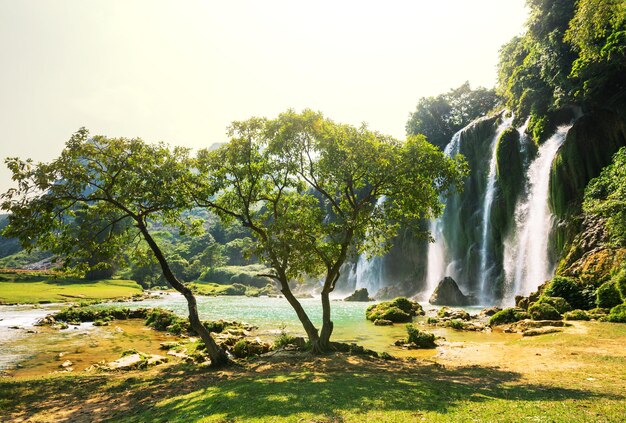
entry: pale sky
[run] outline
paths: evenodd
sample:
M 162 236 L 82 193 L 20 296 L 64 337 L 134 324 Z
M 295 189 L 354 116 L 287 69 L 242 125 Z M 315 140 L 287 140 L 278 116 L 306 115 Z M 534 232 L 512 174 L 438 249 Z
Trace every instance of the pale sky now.
M 82 0 L 0 0 L 0 157 L 17 156 L 46 162 L 57 156 L 72 133 L 84 125 L 94 134 L 134 137 L 199 148 L 226 141 L 225 129 L 231 121 L 257 116 L 273 117 L 289 108 L 319 110 L 332 119 L 356 125 L 366 121 L 369 127 L 402 139 L 407 118 L 420 97 L 440 94 L 469 80 L 472 86 L 494 87 L 499 46 L 522 32 L 526 14 L 524 0 L 302 1 L 252 0 L 248 1 Z M 11 187 L 10 174 L 2 162 L 0 169 L 0 193 Z

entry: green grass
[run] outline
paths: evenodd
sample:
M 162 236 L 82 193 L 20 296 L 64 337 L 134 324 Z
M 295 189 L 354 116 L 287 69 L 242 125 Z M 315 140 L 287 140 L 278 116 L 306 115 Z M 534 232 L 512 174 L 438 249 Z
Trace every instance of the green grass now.
M 124 297 L 128 297 L 142 293 L 142 289 L 136 282 L 128 280 L 110 280 L 88 281 L 73 279 L 55 278 L 47 276 L 32 276 L 25 280 L 10 281 L 0 280 L 0 304 L 60 302 L 83 300 L 100 300 Z M 25 279 L 19 276 L 14 279 Z

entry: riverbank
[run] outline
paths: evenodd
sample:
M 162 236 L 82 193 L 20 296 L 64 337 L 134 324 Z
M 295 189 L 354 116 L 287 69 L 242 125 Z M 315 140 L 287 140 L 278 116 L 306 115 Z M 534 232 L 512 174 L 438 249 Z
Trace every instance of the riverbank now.
M 13 421 L 209 421 L 312 421 L 327 422 L 398 421 L 562 421 L 573 422 L 594 421 L 621 422 L 626 412 L 626 325 L 595 322 L 577 322 L 561 333 L 525 338 L 513 336 L 506 341 L 486 343 L 477 339 L 464 342 L 441 341 L 432 359 L 385 360 L 341 354 L 316 357 L 301 353 L 277 353 L 241 362 L 221 370 L 213 370 L 173 361 L 144 371 L 108 374 L 67 373 L 41 377 L 0 378 L 0 414 Z

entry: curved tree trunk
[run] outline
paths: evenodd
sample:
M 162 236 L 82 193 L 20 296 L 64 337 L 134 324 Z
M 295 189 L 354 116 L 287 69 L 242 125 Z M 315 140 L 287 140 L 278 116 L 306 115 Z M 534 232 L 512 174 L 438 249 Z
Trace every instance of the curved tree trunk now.
M 211 360 L 211 366 L 217 367 L 228 363 L 229 359 L 224 350 L 217 345 L 210 333 L 204 326 L 199 319 L 196 299 L 191 290 L 179 281 L 172 272 L 166 259 L 156 242 L 152 237 L 144 224 L 139 221 L 138 226 L 144 238 L 157 258 L 165 278 L 170 285 L 184 296 L 188 305 L 190 327 L 198 334 L 205 344 L 208 353 Z
M 317 328 L 313 324 L 301 304 L 293 294 L 286 281 L 280 281 L 281 285 L 281 291 L 287 300 L 295 311 L 304 328 L 307 335 L 312 346 L 315 346 L 319 341 L 319 337 Z

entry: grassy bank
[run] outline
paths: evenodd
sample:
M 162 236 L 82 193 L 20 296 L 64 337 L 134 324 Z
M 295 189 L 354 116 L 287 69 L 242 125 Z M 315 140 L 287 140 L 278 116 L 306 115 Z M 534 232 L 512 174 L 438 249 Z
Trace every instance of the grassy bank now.
M 585 322 L 559 333 L 486 345 L 479 343 L 442 343 L 436 362 L 402 360 L 392 361 L 340 354 L 321 357 L 305 355 L 280 354 L 258 358 L 219 371 L 178 364 L 142 372 L 108 375 L 73 375 L 26 379 L 0 379 L 0 414 L 13 419 L 28 419 L 38 421 L 85 421 L 100 420 L 142 422 L 243 421 L 247 422 L 290 421 L 324 422 L 491 421 L 619 422 L 626 413 L 626 325 Z
M 101 300 L 133 296 L 142 293 L 142 289 L 136 282 L 128 280 L 112 280 L 86 281 L 78 279 L 72 279 L 62 278 L 50 275 L 24 274 L 15 274 L 3 273 L 0 278 L 0 304 L 32 303 L 31 304 L 50 302 L 64 302 L 82 300 Z

